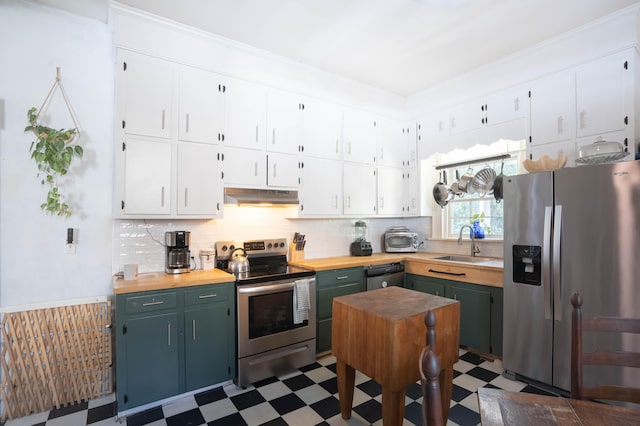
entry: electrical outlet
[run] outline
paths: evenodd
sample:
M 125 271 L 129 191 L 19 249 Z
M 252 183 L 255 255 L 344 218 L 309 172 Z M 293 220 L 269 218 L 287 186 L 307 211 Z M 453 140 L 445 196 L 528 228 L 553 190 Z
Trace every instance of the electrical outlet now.
M 66 245 L 65 243 L 65 248 L 64 250 L 65 254 L 76 254 L 76 244 L 72 243 L 67 243 Z

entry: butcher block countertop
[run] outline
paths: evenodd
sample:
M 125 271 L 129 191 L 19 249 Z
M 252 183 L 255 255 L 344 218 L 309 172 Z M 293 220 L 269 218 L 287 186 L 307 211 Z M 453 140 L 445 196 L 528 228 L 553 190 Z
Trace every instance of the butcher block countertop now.
M 149 273 L 139 274 L 138 279 L 132 280 L 125 280 L 119 276 L 114 276 L 113 282 L 114 294 L 122 294 L 154 290 L 161 290 L 201 285 L 227 283 L 235 281 L 235 276 L 219 269 L 212 270 L 197 270 L 181 274 L 167 274 L 163 272 Z
M 497 258 L 475 263 L 465 262 L 457 262 L 434 259 L 445 255 L 441 253 L 433 253 L 420 252 L 416 253 L 375 253 L 370 256 L 342 256 L 295 261 L 290 263 L 318 271 L 322 271 L 395 262 L 405 262 L 405 272 L 419 275 L 498 287 L 503 287 L 503 259 Z
M 421 253 L 375 253 L 370 256 L 342 256 L 295 261 L 289 263 L 317 271 L 322 271 L 354 267 L 361 267 L 369 265 L 403 261 L 405 265 L 405 272 L 420 275 L 498 287 L 503 287 L 503 261 L 498 258 L 476 263 L 446 261 L 434 259 L 444 254 L 420 252 Z M 163 272 L 147 273 L 140 274 L 136 280 L 125 280 L 120 276 L 113 276 L 114 294 L 122 294 L 154 290 L 160 290 L 192 286 L 223 283 L 236 281 L 234 275 L 219 269 L 212 270 L 197 270 L 181 274 L 167 274 Z

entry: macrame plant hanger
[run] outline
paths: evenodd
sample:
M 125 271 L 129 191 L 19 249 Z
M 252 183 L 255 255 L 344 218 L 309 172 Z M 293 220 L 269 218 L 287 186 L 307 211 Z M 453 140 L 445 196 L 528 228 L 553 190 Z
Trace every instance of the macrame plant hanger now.
M 77 119 L 67 95 L 62 84 L 60 77 L 60 67 L 56 67 L 56 78 L 41 106 L 38 110 L 36 117 L 36 121 L 43 110 L 49 101 L 54 92 L 57 86 L 59 88 L 68 111 L 72 119 L 75 131 L 75 135 L 74 139 L 80 136 L 80 130 L 79 125 Z

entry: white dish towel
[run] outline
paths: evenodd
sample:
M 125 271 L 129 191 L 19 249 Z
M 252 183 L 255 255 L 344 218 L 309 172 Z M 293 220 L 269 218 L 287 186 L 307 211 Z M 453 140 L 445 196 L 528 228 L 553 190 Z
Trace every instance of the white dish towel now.
M 304 320 L 308 320 L 309 316 L 310 303 L 309 290 L 309 279 L 303 279 L 301 280 L 296 280 L 294 284 L 293 297 L 293 320 L 294 324 L 301 324 Z

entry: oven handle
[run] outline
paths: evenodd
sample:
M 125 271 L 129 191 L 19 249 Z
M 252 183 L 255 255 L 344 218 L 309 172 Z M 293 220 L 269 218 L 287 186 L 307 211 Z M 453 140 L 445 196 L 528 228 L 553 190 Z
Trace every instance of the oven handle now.
M 238 293 L 241 294 L 271 293 L 275 291 L 289 290 L 293 289 L 295 285 L 295 281 L 289 282 L 276 284 L 260 285 L 252 286 L 254 285 L 238 285 Z M 309 279 L 310 284 L 316 280 L 313 279 Z

